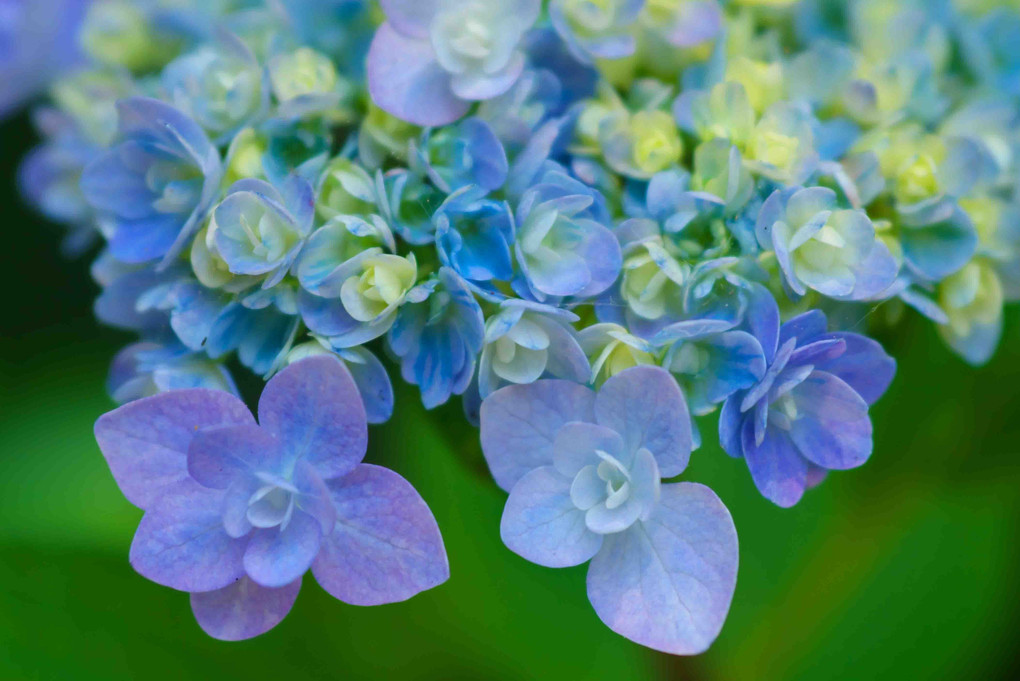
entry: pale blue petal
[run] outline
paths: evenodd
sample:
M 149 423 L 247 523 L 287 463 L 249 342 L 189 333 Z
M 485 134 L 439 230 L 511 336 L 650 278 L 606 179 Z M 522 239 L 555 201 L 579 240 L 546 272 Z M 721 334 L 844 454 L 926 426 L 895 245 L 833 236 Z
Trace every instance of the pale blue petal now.
M 552 465 L 554 456 L 554 442 L 557 432 L 567 423 L 573 421 L 593 421 L 595 396 L 588 387 L 564 380 L 544 379 L 530 384 L 508 386 L 494 392 L 483 401 L 480 413 L 482 450 L 496 483 L 507 492 L 524 475 L 535 468 Z
M 451 90 L 450 75 L 439 65 L 430 42 L 426 39 L 414 39 L 403 36 L 385 22 L 376 32 L 368 54 L 367 75 L 370 94 L 376 105 L 398 118 L 421 126 L 441 126 L 455 121 L 468 111 L 470 103 L 455 96 Z
M 791 427 L 790 438 L 804 457 L 813 463 L 829 469 L 847 469 L 859 466 L 867 460 L 872 450 L 872 426 L 867 411 L 868 405 L 851 387 L 835 376 L 821 371 L 815 371 L 793 391 L 798 414 Z
M 501 519 L 500 534 L 506 546 L 529 561 L 548 567 L 567 567 L 583 563 L 596 554 L 602 544 L 602 537 L 589 531 L 585 525 L 585 513 L 575 506 L 570 497 L 571 480 L 548 465 L 531 471 L 518 480 L 511 490 Z
M 243 557 L 244 570 L 251 579 L 262 586 L 276 588 L 284 586 L 299 578 L 308 570 L 319 551 L 323 533 L 318 522 L 310 515 L 300 510 L 295 509 L 285 527 L 258 529 L 253 533 Z
M 617 432 L 609 428 L 591 423 L 572 422 L 566 424 L 556 433 L 553 448 L 553 465 L 557 471 L 568 478 L 572 478 L 584 467 L 602 461 L 596 452 L 601 451 L 614 457 L 628 467 L 634 453 L 625 449 L 623 440 Z
M 612 377 L 603 385 L 596 398 L 595 409 L 597 422 L 620 433 L 624 440 L 627 451 L 634 452 L 643 447 L 651 451 L 657 461 L 663 477 L 672 477 L 679 474 L 686 468 L 693 445 L 690 429 L 690 417 L 685 400 L 675 380 L 667 371 L 659 367 L 639 366 L 624 371 Z
M 625 532 L 605 537 L 604 546 L 592 561 L 587 578 L 588 597 L 601 620 L 614 631 L 642 645 L 664 652 L 687 655 L 697 654 L 707 649 L 718 635 L 728 612 L 736 582 L 738 551 L 736 531 L 730 514 L 716 495 L 706 487 L 692 482 L 663 485 L 660 503 L 650 518 Z

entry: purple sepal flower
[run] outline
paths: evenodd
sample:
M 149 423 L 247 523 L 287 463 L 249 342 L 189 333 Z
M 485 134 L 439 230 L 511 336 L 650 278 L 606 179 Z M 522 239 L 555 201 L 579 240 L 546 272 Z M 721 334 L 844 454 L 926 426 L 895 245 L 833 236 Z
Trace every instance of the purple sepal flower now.
M 749 388 L 735 392 L 724 402 L 719 419 L 720 444 L 729 455 L 745 459 L 757 488 L 767 498 L 783 508 L 798 503 L 812 479 L 825 470 L 842 470 L 861 466 L 872 452 L 872 427 L 867 408 L 886 391 L 895 373 L 895 363 L 874 340 L 852 332 L 827 332 L 825 314 L 814 309 L 787 322 L 777 329 L 773 324 L 761 324 L 755 334 L 765 354 L 767 367 L 762 379 Z M 758 300 L 758 306 L 774 308 L 759 315 L 778 320 L 775 304 Z
M 570 381 L 544 380 L 502 388 L 486 398 L 481 407 L 481 435 L 483 451 L 497 484 L 510 492 L 501 523 L 501 537 L 510 549 L 532 562 L 549 567 L 570 567 L 591 559 L 587 581 L 589 598 L 600 618 L 617 633 L 654 649 L 677 654 L 695 654 L 708 648 L 722 627 L 736 583 L 737 537 L 729 512 L 713 492 L 700 484 L 686 483 L 662 484 L 660 478 L 677 476 L 686 468 L 692 447 L 690 417 L 680 388 L 664 368 L 645 366 L 628 369 L 610 378 L 598 393 Z
M 198 228 L 219 188 L 222 166 L 219 154 L 199 125 L 178 110 L 158 100 L 141 97 L 132 97 L 118 102 L 119 126 L 119 142 L 84 169 L 81 184 L 85 197 L 95 209 L 111 219 L 114 229 L 109 248 L 114 256 L 126 262 L 145 262 L 161 258 L 164 265 L 172 262 Z
M 131 548 L 131 563 L 140 574 L 160 584 L 191 593 L 192 606 L 199 624 L 212 636 L 226 640 L 246 639 L 264 633 L 282 620 L 294 603 L 303 573 L 309 569 L 328 593 L 351 604 L 368 605 L 402 601 L 448 579 L 448 564 L 438 526 L 424 501 L 402 477 L 386 469 L 361 463 L 367 444 L 367 423 L 361 399 L 349 373 L 336 358 L 321 356 L 299 361 L 278 374 L 267 385 L 258 403 L 259 425 L 242 402 L 228 393 L 199 389 L 174 391 L 133 402 L 99 418 L 95 436 L 118 484 L 128 499 L 145 511 Z

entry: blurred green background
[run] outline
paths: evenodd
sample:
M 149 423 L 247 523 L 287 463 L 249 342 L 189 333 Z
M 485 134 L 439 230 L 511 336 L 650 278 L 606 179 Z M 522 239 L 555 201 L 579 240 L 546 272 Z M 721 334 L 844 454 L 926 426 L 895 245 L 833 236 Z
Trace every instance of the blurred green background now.
M 741 568 L 729 620 L 711 651 L 696 658 L 674 658 L 645 650 L 611 633 L 598 621 L 585 596 L 584 567 L 556 571 L 531 565 L 502 547 L 497 529 L 505 495 L 489 480 L 474 431 L 464 423 L 456 404 L 427 415 L 413 391 L 400 389 L 396 419 L 371 433 L 370 461 L 392 466 L 412 481 L 434 510 L 444 535 L 453 574 L 449 582 L 406 603 L 366 609 L 332 601 L 308 575 L 294 611 L 278 628 L 255 640 L 231 645 L 210 640 L 193 621 L 186 596 L 152 584 L 131 571 L 126 555 L 140 512 L 122 499 L 92 438 L 92 423 L 112 405 L 103 390 L 108 361 L 130 337 L 98 326 L 92 318 L 87 259 L 67 261 L 58 253 L 59 231 L 24 208 L 14 188 L 16 164 L 35 139 L 24 114 L 0 125 L 0 201 L 4 211 L 0 349 L 0 679 L 294 678 L 491 680 L 544 679 L 758 679 L 1007 679 L 1020 628 L 1020 388 L 1020 325 L 1014 310 L 996 360 L 980 370 L 969 368 L 943 348 L 930 325 L 911 319 L 881 339 L 901 364 L 895 385 L 874 409 L 875 455 L 861 470 L 836 475 L 791 510 L 781 510 L 757 495 L 744 465 L 723 455 L 710 435 L 683 477 L 711 484 L 732 511 L 741 540 Z

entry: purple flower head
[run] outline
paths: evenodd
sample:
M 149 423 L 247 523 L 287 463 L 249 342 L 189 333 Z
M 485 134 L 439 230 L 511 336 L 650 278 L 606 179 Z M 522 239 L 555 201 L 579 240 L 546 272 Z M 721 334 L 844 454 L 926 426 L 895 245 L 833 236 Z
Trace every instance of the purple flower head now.
M 756 486 L 766 498 L 785 508 L 797 504 L 807 487 L 827 471 L 855 468 L 868 460 L 872 450 L 872 427 L 867 408 L 885 392 L 895 374 L 895 363 L 874 340 L 851 332 L 827 332 L 825 314 L 815 309 L 779 326 L 775 301 L 758 300 L 757 306 L 772 308 L 752 315 L 762 321 L 754 333 L 764 353 L 767 367 L 762 378 L 749 388 L 733 393 L 722 406 L 719 423 L 720 442 L 728 454 L 745 459 Z
M 226 640 L 247 639 L 270 630 L 286 616 L 296 598 L 303 574 L 310 568 L 318 583 L 334 597 L 352 604 L 371 605 L 405 600 L 448 579 L 448 565 L 438 526 L 424 501 L 404 479 L 388 469 L 361 463 L 368 442 L 365 412 L 352 378 L 341 363 L 330 357 L 313 357 L 290 366 L 268 382 L 258 405 L 259 425 L 242 402 L 228 393 L 199 389 L 173 391 L 133 402 L 99 418 L 95 436 L 118 484 L 129 501 L 146 511 L 131 546 L 131 563 L 140 574 L 160 584 L 189 593 L 196 620 L 209 635 Z
M 503 385 L 530 383 L 540 378 L 559 378 L 580 383 L 588 383 L 591 373 L 590 365 L 571 324 L 579 318 L 567 310 L 525 300 L 510 299 L 503 301 L 500 309 L 485 322 L 485 345 L 480 359 L 478 383 L 479 396 L 483 399 Z
M 519 77 L 524 67 L 524 56 L 519 46 L 525 33 L 537 19 L 541 6 L 539 0 L 384 0 L 380 2 L 388 20 L 376 32 L 368 54 L 367 75 L 369 90 L 375 104 L 398 118 L 423 126 L 442 126 L 465 115 L 473 101 L 486 100 L 506 92 Z
M 181 251 L 198 228 L 218 190 L 222 171 L 220 156 L 199 125 L 176 109 L 155 99 L 133 97 L 118 102 L 119 124 L 119 142 L 84 169 L 81 186 L 86 198 L 97 211 L 109 216 L 113 226 L 110 249 L 114 256 L 126 262 L 145 262 L 161 258 L 167 264 Z
M 597 394 L 584 386 L 557 379 L 505 387 L 487 398 L 481 408 L 482 449 L 496 482 L 510 493 L 501 523 L 501 535 L 507 547 L 532 562 L 549 567 L 575 566 L 591 559 L 587 580 L 588 596 L 600 618 L 617 633 L 657 650 L 679 654 L 694 654 L 707 649 L 722 627 L 735 585 L 737 561 L 736 533 L 730 515 L 718 497 L 706 487 L 692 483 L 661 484 L 660 478 L 677 476 L 686 468 L 692 447 L 690 419 L 682 393 L 665 369 L 637 366 L 610 378 Z

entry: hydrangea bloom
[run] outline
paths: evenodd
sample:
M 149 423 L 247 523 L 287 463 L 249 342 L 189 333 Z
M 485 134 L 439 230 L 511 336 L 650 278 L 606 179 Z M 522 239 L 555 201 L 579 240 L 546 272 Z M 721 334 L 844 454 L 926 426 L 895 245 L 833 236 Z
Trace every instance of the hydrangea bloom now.
M 272 628 L 286 616 L 298 595 L 302 576 L 309 568 L 322 587 L 334 597 L 359 606 L 401 601 L 448 579 L 448 565 L 439 530 L 425 502 L 403 478 L 385 468 L 362 463 L 367 441 L 365 413 L 350 374 L 332 357 L 316 357 L 296 363 L 270 380 L 259 402 L 259 425 L 241 401 L 225 392 L 200 389 L 176 390 L 130 403 L 98 419 L 95 436 L 125 497 L 145 511 L 131 548 L 131 563 L 140 574 L 162 585 L 190 593 L 195 618 L 208 634 L 227 641 L 254 637 Z
M 498 483 L 511 493 L 502 534 L 513 550 L 546 565 L 591 561 L 589 590 L 597 611 L 612 628 L 643 644 L 681 654 L 703 650 L 717 634 L 733 588 L 735 545 L 732 525 L 715 496 L 692 482 L 664 484 L 717 424 L 722 448 L 745 461 L 766 498 L 789 507 L 831 470 L 861 465 L 872 451 L 870 408 L 891 380 L 896 365 L 866 333 L 889 334 L 892 322 L 917 310 L 965 362 L 986 363 L 1000 339 L 1006 304 L 1020 298 L 1019 12 L 987 2 L 793 0 L 405 0 L 153 1 L 105 0 L 91 3 L 73 44 L 83 48 L 80 66 L 56 79 L 34 120 L 45 142 L 28 157 L 19 177 L 24 193 L 47 217 L 67 224 L 66 251 L 81 254 L 98 243 L 96 317 L 139 337 L 114 359 L 107 387 L 124 408 L 101 420 L 100 438 L 125 492 L 147 511 L 136 564 L 146 574 L 193 592 L 201 624 L 221 638 L 260 632 L 285 614 L 307 562 L 348 560 L 359 551 L 326 553 L 329 514 L 375 509 L 364 497 L 336 498 L 348 483 L 370 497 L 381 485 L 416 509 L 413 526 L 436 538 L 417 500 L 386 473 L 318 467 L 352 430 L 297 467 L 266 449 L 271 438 L 284 442 L 317 413 L 382 424 L 396 412 L 388 359 L 431 409 L 460 394 L 468 420 L 482 421 L 484 451 Z M 11 2 L 0 13 L 0 110 L 26 91 L 29 66 L 43 79 L 67 55 L 40 51 L 77 14 L 43 15 L 59 1 Z M 233 508 L 222 564 L 189 572 L 151 556 L 149 535 L 158 522 L 223 520 L 210 506 L 236 483 L 249 495 Z M 268 382 L 266 405 L 282 392 L 304 395 L 286 434 L 277 413 L 257 427 L 235 397 L 235 370 Z M 227 424 L 241 434 L 220 449 L 250 467 L 210 468 L 214 428 Z M 130 437 L 156 433 L 133 450 L 110 423 L 134 419 Z M 315 390 L 330 375 L 344 385 L 339 402 Z M 154 412 L 165 409 L 200 425 L 185 432 Z M 265 538 L 284 526 L 302 537 L 267 547 Z M 355 466 L 361 447 L 352 446 L 329 465 Z M 415 589 L 440 578 L 439 561 L 426 568 Z M 214 560 L 201 540 L 186 550 L 198 560 Z M 294 497 L 291 515 L 275 506 Z M 162 486 L 163 474 L 188 487 Z
M 178 253 L 197 229 L 204 214 L 214 199 L 221 175 L 220 156 L 199 126 L 173 107 L 154 99 L 132 98 L 118 103 L 120 141 L 109 151 L 89 164 L 82 177 L 82 188 L 88 201 L 99 211 L 110 216 L 113 232 L 110 241 L 111 253 L 125 262 L 141 262 L 161 258 L 167 261 Z
M 836 208 L 836 193 L 823 187 L 777 190 L 764 203 L 758 216 L 756 231 L 761 247 L 774 249 L 786 282 L 795 293 L 803 295 L 809 287 L 831 297 L 855 300 L 872 298 L 891 285 L 897 274 L 898 266 L 885 244 L 876 239 L 873 224 L 863 211 Z
M 388 20 L 376 32 L 369 55 L 368 68 L 369 87 L 376 104 L 398 117 L 420 125 L 441 125 L 452 122 L 466 113 L 472 101 L 489 99 L 507 91 L 521 74 L 525 59 L 517 47 L 524 33 L 536 21 L 540 8 L 540 0 L 493 0 L 489 2 L 474 0 L 385 0 L 382 4 Z
M 660 478 L 677 476 L 686 467 L 692 446 L 689 416 L 682 394 L 669 374 L 656 367 L 639 367 L 622 372 L 605 383 L 598 393 L 567 381 L 543 380 L 524 386 L 509 386 L 494 393 L 481 405 L 482 448 L 497 483 L 510 492 L 501 523 L 501 536 L 509 548 L 528 560 L 550 567 L 565 567 L 591 560 L 587 578 L 589 598 L 601 619 L 616 632 L 654 649 L 688 655 L 706 649 L 717 635 L 728 610 L 736 579 L 737 555 L 736 534 L 729 513 L 713 491 L 692 482 L 662 484 Z
M 755 484 L 763 495 L 781 507 L 792 506 L 799 501 L 810 481 L 829 470 L 844 470 L 862 465 L 872 453 L 872 426 L 867 410 L 886 390 L 894 375 L 895 363 L 876 342 L 858 334 L 846 332 L 827 333 L 825 315 L 817 309 L 794 318 L 779 327 L 771 324 L 757 334 L 768 367 L 759 381 L 747 389 L 734 392 L 723 405 L 719 420 L 719 441 L 728 454 L 745 459 Z

